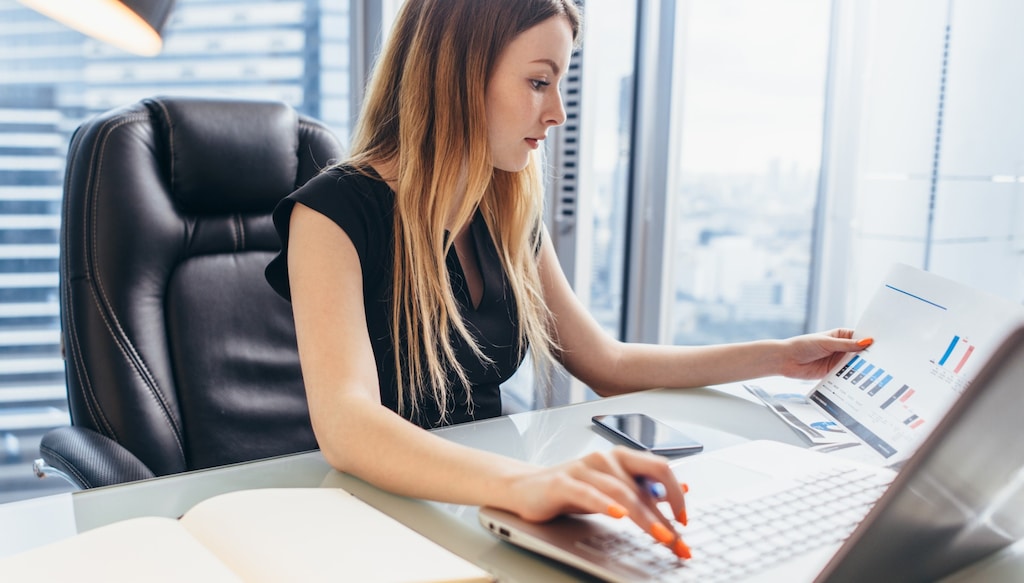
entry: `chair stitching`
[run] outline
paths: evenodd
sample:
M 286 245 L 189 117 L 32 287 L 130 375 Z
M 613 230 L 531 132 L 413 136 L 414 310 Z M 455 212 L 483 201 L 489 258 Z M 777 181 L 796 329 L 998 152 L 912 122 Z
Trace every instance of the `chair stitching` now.
M 233 245 L 233 250 L 237 251 L 239 246 L 236 220 L 237 220 L 235 215 L 232 215 L 231 220 L 231 233 Z
M 243 217 L 239 214 L 235 214 L 235 223 L 236 221 L 239 237 L 237 246 L 236 251 L 244 251 L 246 246 L 245 241 L 245 234 Z
M 96 277 L 87 278 L 92 284 L 93 295 L 105 325 L 128 364 L 134 368 L 159 406 L 160 411 L 171 429 L 178 449 L 184 462 L 185 456 L 181 433 L 167 401 L 144 361 L 128 337 L 113 311 L 111 302 L 97 273 Z M 92 232 L 97 232 L 96 220 L 97 214 L 96 207 L 100 190 L 99 186 L 101 179 L 97 173 L 95 180 L 87 192 L 87 199 L 91 202 L 88 215 L 92 220 Z M 115 129 L 125 124 L 148 119 L 148 117 L 135 116 L 115 125 L 102 136 L 98 149 L 99 158 L 92 168 L 101 167 L 107 141 Z M 98 254 L 94 237 L 90 252 L 90 267 L 96 264 Z M 96 297 L 97 291 L 100 297 Z
M 169 111 L 163 102 L 157 99 L 150 99 L 150 101 L 156 104 L 163 112 L 167 120 L 169 148 L 170 150 L 170 190 L 173 198 L 175 194 L 175 166 L 174 135 L 174 128 Z
M 61 455 L 56 451 L 51 448 L 40 445 L 40 449 L 41 453 L 47 453 L 54 458 L 58 459 L 63 462 L 64 468 L 62 471 L 69 473 L 76 477 L 86 490 L 92 487 L 92 483 L 87 479 L 85 475 L 78 470 L 67 458 Z
M 92 185 L 94 178 L 95 170 L 98 166 L 97 157 L 100 153 L 107 138 L 113 131 L 123 125 L 147 119 L 146 115 L 136 115 L 119 120 L 110 120 L 104 123 L 98 132 L 101 137 L 100 142 L 91 150 L 86 181 L 86 208 L 91 199 Z M 101 406 L 93 388 L 83 360 L 80 355 L 77 359 L 77 367 L 81 372 L 82 376 L 87 380 L 89 395 L 94 403 L 96 412 L 102 419 L 104 428 L 112 439 L 118 440 L 117 434 L 104 414 Z M 90 248 L 85 244 L 88 239 L 88 211 L 83 217 L 83 249 Z M 95 304 L 100 308 L 99 312 L 116 344 L 116 336 L 106 323 L 101 304 L 95 301 L 95 293 L 90 285 Z M 85 279 L 89 283 L 92 279 L 91 264 Z M 75 334 L 75 343 L 78 348 L 78 355 L 82 352 L 81 347 Z M 124 354 L 123 350 L 118 344 L 118 349 Z
M 70 301 L 65 301 L 64 303 L 68 319 L 67 325 L 70 333 L 70 339 L 76 349 L 71 351 L 72 363 L 83 386 L 86 410 L 94 426 L 106 432 L 107 436 L 117 440 L 116 433 L 103 414 L 91 384 L 91 380 L 86 372 L 81 354 L 81 347 L 76 334 L 77 328 L 74 324 L 74 316 Z
M 90 380 L 81 365 L 80 348 L 75 330 L 72 304 L 67 299 L 68 294 L 60 294 L 61 305 L 67 317 L 65 324 L 70 333 L 68 341 L 74 344 L 75 350 L 70 350 L 64 354 L 67 363 L 67 355 L 71 354 L 71 364 L 84 387 L 84 405 L 94 427 L 114 433 L 105 418 L 97 419 L 97 412 L 98 404 L 93 393 Z M 64 184 L 64 192 L 68 191 L 74 171 L 77 158 L 77 152 L 81 147 L 83 131 L 74 135 L 69 150 L 69 165 L 65 173 Z M 67 265 L 66 256 L 61 262 L 60 269 L 64 278 L 70 281 L 70 275 Z M 69 236 L 67 229 L 62 229 L 61 240 L 66 250 Z M 62 214 L 66 217 L 69 203 L 65 196 L 62 203 Z
M 179 424 L 172 413 L 171 408 L 158 384 L 146 365 L 144 360 L 137 351 L 120 324 L 99 277 L 90 279 L 101 295 L 109 312 L 109 317 L 113 322 L 121 336 L 119 339 L 112 329 L 104 313 L 104 321 L 114 338 L 123 342 L 131 353 L 132 359 L 121 346 L 119 341 L 118 346 L 129 361 L 136 369 L 144 383 L 150 389 L 150 393 L 160 406 L 160 410 L 170 426 L 183 461 L 185 456 Z M 174 159 L 173 144 L 173 126 L 171 122 L 169 113 L 163 103 L 157 100 L 149 100 L 160 106 L 168 120 L 168 127 L 172 137 L 170 141 L 172 173 L 171 180 L 173 193 L 173 163 Z M 91 214 L 93 221 L 93 232 L 97 231 L 95 207 L 98 203 L 99 186 L 101 179 L 97 174 L 95 188 L 96 197 L 89 197 L 93 201 Z M 99 152 L 100 160 L 97 167 L 102 164 L 102 159 L 105 154 L 105 145 L 114 128 L 110 131 L 104 136 Z M 94 237 L 92 249 L 94 265 L 98 256 Z M 152 118 L 148 115 L 135 120 L 148 120 Z
M 86 397 L 85 402 L 87 410 L 95 426 L 104 429 L 112 439 L 117 440 L 117 435 L 109 421 L 104 414 L 99 401 L 92 386 L 91 379 L 84 365 L 84 361 L 81 357 L 82 350 L 77 335 L 72 335 L 72 339 L 77 349 L 75 361 L 75 366 L 84 382 Z M 146 119 L 145 115 L 137 115 L 121 120 L 107 120 L 98 131 L 99 136 L 106 136 L 118 127 L 125 124 Z M 94 147 L 90 153 L 86 183 L 87 201 L 90 186 L 93 180 L 96 158 L 100 148 Z M 68 301 L 69 323 L 73 330 L 77 329 L 73 323 L 71 304 Z M 88 238 L 87 229 L 83 229 L 83 241 L 82 248 L 87 249 L 85 242 Z M 70 184 L 70 173 L 73 169 L 73 165 L 68 174 L 68 184 Z M 78 141 L 79 148 L 81 143 L 81 137 Z M 78 157 L 74 156 L 72 162 Z
M 148 116 L 140 114 L 119 120 L 110 120 L 98 131 L 101 137 L 96 147 L 91 151 L 89 167 L 86 183 L 86 198 L 88 207 L 88 201 L 93 201 L 94 180 L 98 182 L 99 178 L 94 178 L 96 169 L 101 162 L 97 160 L 97 156 L 102 160 L 102 154 L 107 140 L 114 130 L 124 125 L 147 120 Z M 96 300 L 95 290 L 90 286 L 94 301 L 115 344 L 130 364 L 131 360 L 117 340 L 117 336 L 111 328 L 103 309 L 103 304 Z M 89 389 L 98 413 L 103 416 L 103 420 L 110 437 L 117 440 L 116 432 L 102 413 L 102 409 L 89 381 Z M 87 212 L 83 218 L 83 249 L 89 248 L 85 243 L 88 239 L 88 218 L 91 213 Z M 86 280 L 91 283 L 94 279 L 92 266 L 96 261 L 90 256 L 90 260 Z M 79 359 L 79 369 L 85 371 L 84 360 Z M 95 224 L 92 231 L 96 231 Z M 78 344 L 76 335 L 76 346 Z M 92 249 L 95 250 L 95 243 Z

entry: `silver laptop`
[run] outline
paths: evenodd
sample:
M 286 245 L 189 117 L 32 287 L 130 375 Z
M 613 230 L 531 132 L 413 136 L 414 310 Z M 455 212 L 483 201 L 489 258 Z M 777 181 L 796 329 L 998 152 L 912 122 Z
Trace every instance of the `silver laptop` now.
M 478 514 L 481 525 L 500 538 L 609 581 L 912 581 L 934 580 L 958 570 L 1024 537 L 1024 448 L 1018 447 L 1024 436 L 1024 327 L 1014 330 L 925 441 L 897 472 L 775 442 L 755 441 L 683 459 L 672 465 L 677 476 L 691 487 L 687 499 L 689 526 L 679 530 L 692 549 L 693 559 L 681 561 L 630 522 L 596 515 L 564 517 L 538 525 L 499 510 L 483 507 Z

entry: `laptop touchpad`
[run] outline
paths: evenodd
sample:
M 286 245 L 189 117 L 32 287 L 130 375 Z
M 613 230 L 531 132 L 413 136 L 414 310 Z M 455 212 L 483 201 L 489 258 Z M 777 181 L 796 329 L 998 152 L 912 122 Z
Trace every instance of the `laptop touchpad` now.
M 698 455 L 683 460 L 679 463 L 673 465 L 673 470 L 678 479 L 688 485 L 690 493 L 688 497 L 700 498 L 715 497 L 729 494 L 734 491 L 745 490 L 773 480 L 773 476 L 720 459 Z

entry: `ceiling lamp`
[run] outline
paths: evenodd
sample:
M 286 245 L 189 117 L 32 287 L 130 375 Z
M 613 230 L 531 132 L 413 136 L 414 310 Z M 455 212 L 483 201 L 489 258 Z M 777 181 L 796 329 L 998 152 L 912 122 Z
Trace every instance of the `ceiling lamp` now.
M 174 5 L 174 0 L 18 0 L 23 4 L 87 35 L 132 53 L 143 56 L 154 56 L 161 51 L 163 43 L 161 33 Z

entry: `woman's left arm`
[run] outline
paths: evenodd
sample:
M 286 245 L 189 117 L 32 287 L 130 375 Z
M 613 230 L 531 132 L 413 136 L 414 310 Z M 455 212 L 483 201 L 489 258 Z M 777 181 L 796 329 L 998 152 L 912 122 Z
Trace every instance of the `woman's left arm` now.
M 870 344 L 870 339 L 854 340 L 852 329 L 838 329 L 823 333 L 803 335 L 783 340 L 770 340 L 703 346 L 671 346 L 620 342 L 608 335 L 587 311 L 575 295 L 562 270 L 550 239 L 545 237 L 541 248 L 540 267 L 546 302 L 553 315 L 556 336 L 561 348 L 559 359 L 569 372 L 603 396 L 626 393 L 656 387 L 698 387 L 766 376 L 779 375 L 805 379 L 820 378 L 848 353 L 858 351 Z

